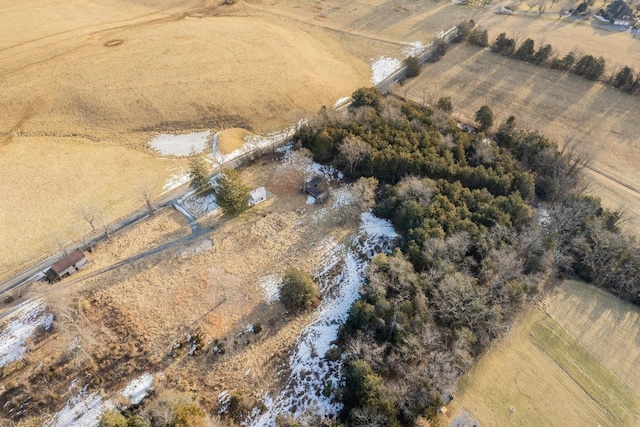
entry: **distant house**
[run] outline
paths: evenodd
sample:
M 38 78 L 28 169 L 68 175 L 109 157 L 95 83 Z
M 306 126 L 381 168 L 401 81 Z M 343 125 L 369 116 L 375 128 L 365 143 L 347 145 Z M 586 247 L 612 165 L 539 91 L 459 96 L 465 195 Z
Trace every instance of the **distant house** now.
M 259 187 L 249 192 L 251 193 L 247 201 L 250 207 L 258 204 L 266 200 L 267 198 L 267 193 L 265 188 L 263 187 Z
M 316 203 L 321 204 L 325 202 L 328 198 L 329 193 L 326 189 L 326 186 L 322 177 L 316 176 L 305 184 L 303 190 L 308 194 L 314 197 Z
M 626 26 L 633 26 L 637 21 L 636 17 L 630 7 L 622 0 L 616 0 L 608 5 L 606 9 L 599 14 L 615 25 Z
M 45 275 L 49 282 L 55 282 L 84 268 L 92 261 L 92 257 L 90 253 L 85 251 L 76 250 L 53 264 L 45 273 Z

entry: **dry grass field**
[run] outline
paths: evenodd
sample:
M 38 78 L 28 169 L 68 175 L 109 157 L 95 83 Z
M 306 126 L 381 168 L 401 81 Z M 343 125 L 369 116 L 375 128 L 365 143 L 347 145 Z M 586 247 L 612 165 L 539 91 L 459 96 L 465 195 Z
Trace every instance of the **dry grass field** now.
M 499 56 L 490 52 L 466 45 L 461 45 L 452 49 L 437 63 L 427 65 L 420 76 L 412 80 L 405 86 L 410 94 L 421 99 L 426 94 L 436 100 L 442 96 L 451 96 L 455 110 L 468 120 L 472 121 L 476 110 L 483 104 L 489 105 L 496 115 L 495 123 L 500 124 L 513 114 L 523 126 L 538 130 L 559 142 L 569 137 L 585 150 L 593 155 L 592 168 L 597 172 L 605 173 L 606 177 L 598 177 L 591 191 L 602 198 L 608 206 L 615 209 L 626 206 L 630 219 L 627 224 L 632 232 L 640 233 L 639 204 L 640 176 L 637 172 L 640 161 L 640 151 L 637 146 L 639 128 L 636 118 L 640 116 L 640 99 L 633 97 L 609 87 L 593 83 L 578 77 Z M 620 186 L 616 181 L 630 187 L 634 192 Z
M 575 282 L 566 282 L 558 287 L 541 308 L 534 308 L 522 318 L 508 336 L 488 352 L 462 381 L 459 394 L 451 405 L 447 419 L 453 419 L 464 407 L 481 425 L 556 426 L 612 425 L 633 426 L 640 422 L 639 402 L 640 392 L 637 374 L 632 367 L 638 364 L 638 345 L 637 336 L 640 314 L 639 309 L 587 284 Z M 514 413 L 509 410 L 510 406 L 515 408 Z
M 218 150 L 223 154 L 229 154 L 234 151 L 240 148 L 244 143 L 244 138 L 252 134 L 245 129 L 239 128 L 229 128 L 231 129 L 226 129 L 220 132 L 218 139 Z
M 44 296 L 46 305 L 57 313 L 53 332 L 30 343 L 32 350 L 26 360 L 9 365 L 4 371 L 3 384 L 18 384 L 27 378 L 40 378 L 43 369 L 54 373 L 58 381 L 53 385 L 34 380 L 28 391 L 41 410 L 56 412 L 69 397 L 68 384 L 74 377 L 81 382 L 98 381 L 106 393 L 120 389 L 124 381 L 143 372 L 163 372 L 162 380 L 155 383 L 159 386 L 197 393 L 206 409 L 217 408 L 217 394 L 223 389 L 244 395 L 250 402 L 256 402 L 266 391 L 279 386 L 276 373 L 287 360 L 287 352 L 312 315 L 290 316 L 278 301 L 268 302 L 261 282 L 268 277 L 281 277 L 288 267 L 295 266 L 313 274 L 326 260 L 329 242 L 349 243 L 357 229 L 354 221 L 338 224 L 331 217 L 331 206 L 307 205 L 305 195 L 280 185 L 273 174 L 277 163 L 266 160 L 241 172 L 249 186 L 265 185 L 275 196 L 236 218 L 225 218 L 206 222 L 215 230 L 188 243 L 185 248 L 172 248 L 94 277 L 90 277 L 68 286 L 63 281 L 53 286 L 42 285 L 24 297 Z M 132 255 L 188 234 L 189 228 L 177 212 L 166 209 L 94 249 L 94 265 L 77 275 L 74 279 Z M 166 355 L 171 346 L 197 331 L 201 332 L 208 346 L 201 356 L 192 357 L 178 350 L 175 356 Z M 263 330 L 259 334 L 246 333 L 248 325 L 260 324 Z M 188 251 L 201 245 L 206 239 L 214 243 L 198 253 Z M 223 354 L 213 353 L 213 339 L 226 349 Z M 330 212 L 323 220 L 312 215 L 321 209 Z M 17 402 L 22 389 L 18 388 L 8 397 Z
M 7 243 L 0 250 L 0 276 L 4 276 L 30 259 L 89 230 L 75 215 L 77 205 L 92 204 L 102 208 L 107 222 L 141 205 L 131 187 L 146 185 L 159 194 L 166 179 L 181 165 L 180 161 L 160 159 L 145 146 L 155 133 L 180 133 L 236 127 L 259 133 L 280 129 L 371 82 L 370 60 L 382 54 L 402 58 L 402 50 L 412 41 L 430 42 L 436 32 L 478 12 L 474 9 L 433 2 L 378 0 L 372 2 L 248 1 L 225 7 L 215 0 L 124 0 L 83 2 L 79 0 L 21 1 L 0 0 L 0 17 L 5 24 L 0 28 L 0 163 L 0 183 L 5 201 L 0 207 L 0 240 Z
M 526 16 L 518 14 L 509 16 L 496 14 L 489 16 L 482 21 L 481 25 L 489 30 L 489 41 L 493 41 L 499 33 L 504 32 L 511 37 L 515 37 L 521 42 L 528 38 L 532 38 L 538 46 L 547 43 L 551 44 L 555 52 L 561 56 L 573 50 L 577 51 L 582 54 L 590 54 L 596 56 L 602 56 L 606 59 L 609 69 L 626 65 L 633 67 L 640 63 L 640 39 L 634 39 L 630 33 L 612 31 L 600 28 L 589 21 L 576 20 L 571 18 L 558 19 L 558 13 L 548 13 L 540 17 L 536 14 L 534 10 Z M 571 7 L 576 7 L 576 4 L 567 4 L 565 10 Z M 525 10 L 529 8 L 522 4 L 519 8 Z M 590 8 L 596 11 L 600 8 L 596 5 Z

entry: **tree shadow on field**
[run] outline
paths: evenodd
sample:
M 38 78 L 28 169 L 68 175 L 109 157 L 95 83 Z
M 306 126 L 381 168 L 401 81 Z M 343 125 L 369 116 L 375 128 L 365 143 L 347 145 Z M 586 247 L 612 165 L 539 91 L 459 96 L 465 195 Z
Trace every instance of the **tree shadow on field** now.
M 640 348 L 640 309 L 630 303 L 619 301 L 616 297 L 585 283 L 582 283 L 562 288 L 562 302 L 561 307 L 567 307 L 568 317 L 565 319 L 582 318 L 586 319 L 586 327 L 570 328 L 573 335 L 584 345 L 598 346 L 603 353 L 608 351 L 625 352 L 617 354 L 625 356 L 624 366 L 618 365 L 618 369 L 624 370 L 626 375 L 621 379 L 626 383 L 632 382 L 636 388 L 635 393 L 640 392 L 640 375 L 636 368 L 640 363 L 640 351 L 627 351 L 619 348 L 609 348 L 616 342 L 624 342 L 629 344 L 629 350 L 633 347 Z M 634 360 L 627 359 L 635 352 Z M 563 319 L 560 315 L 559 323 L 563 325 Z M 611 337 L 615 335 L 616 339 L 612 341 Z M 604 364 L 608 366 L 605 359 Z

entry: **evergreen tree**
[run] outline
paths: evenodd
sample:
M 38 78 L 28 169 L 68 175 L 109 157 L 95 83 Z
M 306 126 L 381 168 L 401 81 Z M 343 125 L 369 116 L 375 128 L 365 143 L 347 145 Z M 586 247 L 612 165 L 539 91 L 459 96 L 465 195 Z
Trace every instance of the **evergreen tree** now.
M 221 175 L 213 189 L 218 203 L 224 212 L 233 215 L 240 213 L 248 209 L 249 188 L 241 181 L 237 170 L 229 170 L 221 174 Z
M 207 166 L 202 157 L 193 151 L 190 155 L 189 164 L 189 170 L 190 184 L 191 188 L 199 191 L 203 191 L 211 188 L 209 177 L 209 171 Z
M 617 73 L 615 77 L 613 82 L 613 86 L 622 90 L 629 91 L 633 87 L 634 81 L 634 74 L 633 70 L 629 67 L 625 66 Z
M 467 39 L 470 44 L 482 47 L 489 47 L 488 34 L 488 30 L 478 27 L 471 31 L 467 37 Z
M 528 38 L 523 42 L 517 50 L 514 55 L 515 58 L 521 60 L 531 62 L 533 61 L 535 55 L 534 42 L 532 39 Z
M 494 116 L 492 111 L 487 105 L 483 105 L 477 111 L 475 117 L 476 122 L 479 127 L 479 131 L 484 131 L 490 128 L 493 124 Z
M 549 44 L 543 45 L 545 46 L 540 47 L 538 51 L 534 54 L 533 61 L 538 65 L 545 65 L 551 55 L 552 51 L 552 46 Z
M 406 77 L 409 78 L 415 77 L 419 75 L 421 71 L 420 63 L 419 62 L 417 57 L 413 56 L 410 56 L 405 59 L 404 64 L 406 67 Z
M 515 47 L 515 42 L 512 38 L 507 38 L 505 32 L 499 34 L 494 43 L 493 48 L 496 52 L 502 55 L 506 56 L 510 56 L 514 53 Z

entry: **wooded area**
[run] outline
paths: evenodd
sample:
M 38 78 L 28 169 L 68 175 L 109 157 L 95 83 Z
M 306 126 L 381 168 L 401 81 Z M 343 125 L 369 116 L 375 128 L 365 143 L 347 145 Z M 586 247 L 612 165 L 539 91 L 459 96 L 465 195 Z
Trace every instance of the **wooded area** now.
M 637 303 L 640 286 L 636 278 L 640 265 L 632 239 L 618 235 L 619 214 L 602 209 L 598 200 L 581 195 L 580 171 L 589 158 L 569 143 L 561 147 L 534 131 L 520 130 L 513 116 L 500 126 L 494 137 L 479 131 L 468 132 L 445 111 L 409 103 L 390 96 L 383 97 L 374 89 L 360 89 L 353 94 L 354 101 L 346 115 L 323 109 L 316 118 L 302 127 L 295 136 L 298 143 L 311 151 L 317 161 L 330 162 L 352 177 L 375 177 L 380 183 L 374 213 L 391 221 L 403 240 L 393 254 L 375 257 L 369 268 L 361 299 L 353 305 L 339 339 L 340 350 L 347 358 L 344 389 L 340 390 L 345 407 L 341 420 L 348 425 L 365 426 L 414 425 L 421 416 L 437 426 L 437 411 L 442 405 L 441 394 L 454 390 L 459 375 L 464 374 L 488 345 L 508 329 L 516 316 L 536 295 L 557 264 L 561 273 L 580 276 Z M 534 214 L 533 202 L 548 209 L 548 213 Z M 364 143 L 370 148 L 351 149 Z

